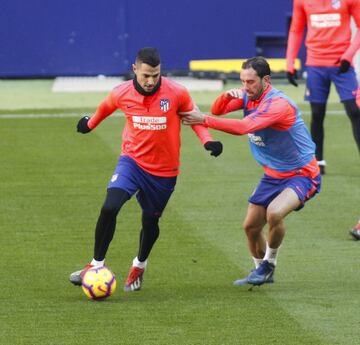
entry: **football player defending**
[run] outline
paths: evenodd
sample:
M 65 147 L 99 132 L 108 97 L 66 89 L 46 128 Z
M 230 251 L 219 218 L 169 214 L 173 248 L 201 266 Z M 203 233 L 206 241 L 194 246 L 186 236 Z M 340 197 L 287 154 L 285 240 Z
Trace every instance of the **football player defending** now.
M 77 126 L 78 133 L 87 133 L 94 129 L 107 117 L 119 109 L 125 114 L 126 122 L 122 135 L 122 151 L 117 165 L 107 188 L 107 194 L 96 225 L 95 234 L 94 257 L 90 264 L 82 270 L 70 274 L 70 281 L 76 285 L 81 285 L 83 273 L 91 267 L 104 266 L 105 256 L 115 231 L 117 216 L 122 206 L 135 194 L 142 211 L 140 238 L 138 253 L 134 259 L 124 289 L 126 291 L 134 291 L 140 289 L 149 254 L 159 235 L 159 219 L 174 189 L 179 169 L 180 138 L 181 120 L 179 112 L 192 110 L 195 106 L 187 90 L 182 86 L 166 78 L 161 76 L 160 56 L 155 48 L 143 48 L 138 53 L 133 68 L 135 75 L 134 79 L 125 82 L 116 87 L 99 106 L 94 115 L 90 118 L 86 116 L 80 119 Z M 211 155 L 216 156 L 220 155 L 222 151 L 222 142 L 213 141 L 207 128 L 201 125 L 191 127 L 204 145 L 205 149 L 211 151 Z
M 307 31 L 305 43 L 307 51 L 306 66 L 307 73 L 305 99 L 310 102 L 312 118 L 311 123 L 311 134 L 316 146 L 316 157 L 322 174 L 324 174 L 326 164 L 323 153 L 324 133 L 324 120 L 331 81 L 335 84 L 340 99 L 351 122 L 353 136 L 360 152 L 360 111 L 355 102 L 357 83 L 355 72 L 352 66 L 352 61 L 355 54 L 360 47 L 360 0 L 328 0 L 324 1 L 302 0 L 294 0 L 292 21 L 289 32 L 286 56 L 289 82 L 297 87 L 296 76 L 296 71 L 294 67 L 294 61 L 298 54 L 306 25 Z M 358 31 L 351 42 L 351 29 L 350 20 L 353 16 Z
M 214 103 L 211 110 L 214 115 L 222 115 L 240 109 L 244 109 L 244 119 L 222 119 L 204 115 L 197 111 L 190 112 L 183 117 L 183 123 L 189 125 L 200 124 L 235 135 L 248 135 L 251 151 L 255 159 L 263 168 L 265 173 L 250 198 L 247 213 L 243 226 L 247 236 L 248 246 L 254 261 L 255 267 L 246 278 L 234 281 L 235 286 L 245 284 L 260 285 L 267 283 L 272 283 L 279 248 L 283 240 L 285 233 L 284 218 L 292 211 L 301 209 L 306 201 L 313 197 L 320 190 L 321 178 L 319 169 L 314 154 L 315 146 L 294 102 L 281 92 L 273 87 L 270 82 L 270 68 L 266 60 L 261 57 L 255 57 L 243 62 L 240 78 L 243 84 L 243 88 L 230 90 L 220 95 Z M 263 227 L 268 224 L 268 233 L 266 238 L 263 233 Z

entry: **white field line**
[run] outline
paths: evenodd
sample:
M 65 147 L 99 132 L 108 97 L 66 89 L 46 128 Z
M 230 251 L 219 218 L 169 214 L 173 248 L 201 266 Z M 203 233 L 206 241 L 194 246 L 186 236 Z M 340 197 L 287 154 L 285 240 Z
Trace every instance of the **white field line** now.
M 78 113 L 65 113 L 61 114 L 62 113 L 58 114 L 0 114 L 0 119 L 41 119 L 60 118 L 80 118 L 82 115 Z M 124 114 L 120 114 L 116 113 L 116 114 L 112 115 L 112 117 L 122 117 L 123 115 Z
M 74 113 L 65 113 L 61 114 L 62 113 L 58 114 L 0 114 L 0 119 L 40 119 L 61 118 L 80 118 L 82 114 Z M 345 115 L 345 111 L 337 110 L 330 110 L 325 113 L 328 115 Z M 123 117 L 125 115 L 117 113 L 111 116 L 119 117 Z M 304 115 L 310 115 L 310 111 L 302 111 L 301 113 Z

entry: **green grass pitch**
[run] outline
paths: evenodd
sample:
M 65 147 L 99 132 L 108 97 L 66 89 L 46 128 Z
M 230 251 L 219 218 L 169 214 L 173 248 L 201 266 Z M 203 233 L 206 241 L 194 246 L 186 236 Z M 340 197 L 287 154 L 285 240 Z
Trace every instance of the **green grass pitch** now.
M 351 134 L 350 124 L 337 100 L 337 96 L 332 94 L 328 108 L 332 113 L 327 116 L 325 153 L 328 164 L 321 193 L 308 203 L 302 211 L 291 214 L 286 220 L 287 232 L 279 257 L 274 284 L 252 289 L 232 286 L 232 281 L 247 274 L 253 265 L 246 246 L 241 224 L 247 208 L 247 200 L 262 173 L 250 154 L 245 137 L 238 137 L 213 131 L 213 136 L 224 143 L 224 153 L 218 158 L 211 158 L 188 127 L 182 130 L 182 171 L 174 194 L 161 220 L 161 233 L 150 258 L 142 291 L 126 294 L 121 290 L 132 259 L 136 255 L 140 225 L 140 211 L 135 199 L 126 204 L 119 215 L 117 231 L 107 256 L 107 263 L 116 274 L 118 287 L 114 295 L 102 302 L 93 302 L 87 299 L 82 290 L 69 284 L 68 276 L 91 259 L 95 224 L 105 193 L 106 184 L 114 169 L 120 150 L 120 135 L 124 122 L 122 117 L 110 117 L 89 135 L 79 135 L 75 129 L 78 117 L 93 110 L 105 94 L 51 94 L 51 81 L 0 81 L 0 157 L 1 162 L 0 225 L 1 258 L 0 329 L 0 345 L 81 345 L 85 344 L 130 345 L 270 345 L 312 345 L 359 344 L 360 286 L 359 254 L 360 243 L 350 239 L 348 232 L 360 216 L 360 171 L 359 156 Z M 298 102 L 304 114 L 305 121 L 309 123 L 308 106 L 302 102 L 303 86 L 296 89 L 280 83 L 277 88 L 283 89 Z M 217 93 L 198 93 L 192 95 L 203 110 L 207 112 Z M 42 118 L 32 116 L 42 114 Z

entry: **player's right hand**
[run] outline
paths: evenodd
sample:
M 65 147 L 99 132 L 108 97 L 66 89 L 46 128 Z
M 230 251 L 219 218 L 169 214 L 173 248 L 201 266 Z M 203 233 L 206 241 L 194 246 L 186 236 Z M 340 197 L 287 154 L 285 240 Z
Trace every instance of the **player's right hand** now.
M 296 82 L 297 76 L 297 72 L 295 69 L 292 71 L 288 71 L 287 74 L 287 78 L 290 84 L 295 85 L 293 86 L 298 87 L 298 83 Z
M 77 127 L 77 132 L 79 132 L 85 134 L 91 131 L 91 128 L 88 127 L 88 121 L 91 119 L 87 116 L 83 116 L 78 122 Z
M 242 99 L 243 97 L 243 92 L 242 90 L 238 88 L 233 88 L 235 89 L 231 89 L 225 92 L 226 97 L 231 98 L 235 98 Z

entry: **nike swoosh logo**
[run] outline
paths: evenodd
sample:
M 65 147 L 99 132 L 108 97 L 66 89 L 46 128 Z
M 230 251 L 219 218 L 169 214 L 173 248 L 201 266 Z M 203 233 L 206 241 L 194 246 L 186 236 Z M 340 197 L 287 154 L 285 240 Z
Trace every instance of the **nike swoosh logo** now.
M 136 106 L 134 105 L 130 105 L 132 106 L 127 105 L 127 108 L 132 108 Z

